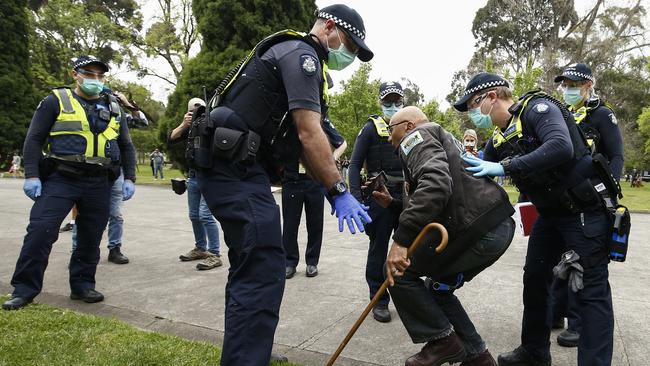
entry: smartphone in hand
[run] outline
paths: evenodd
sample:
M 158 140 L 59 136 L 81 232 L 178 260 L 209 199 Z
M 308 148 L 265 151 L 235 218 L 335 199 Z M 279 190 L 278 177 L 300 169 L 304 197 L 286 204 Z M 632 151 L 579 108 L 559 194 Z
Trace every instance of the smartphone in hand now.
M 365 202 L 369 201 L 372 197 L 372 191 L 379 191 L 381 187 L 386 185 L 388 180 L 386 175 L 383 170 L 379 174 L 369 179 L 361 190 L 362 198 Z

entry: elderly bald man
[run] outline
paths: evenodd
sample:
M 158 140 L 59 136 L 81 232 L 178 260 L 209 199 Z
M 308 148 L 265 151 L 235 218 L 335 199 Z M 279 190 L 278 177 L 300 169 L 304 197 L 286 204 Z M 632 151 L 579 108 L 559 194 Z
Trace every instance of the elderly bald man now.
M 464 152 L 463 144 L 436 123 L 430 122 L 422 111 L 415 107 L 406 107 L 393 116 L 388 127 L 390 134 L 389 140 L 399 151 L 406 184 L 404 203 L 392 198 L 384 187 L 372 194 L 380 205 L 401 212 L 386 264 L 386 275 L 391 285 L 389 290 L 401 319 L 414 343 L 426 343 L 420 352 L 406 360 L 406 366 L 427 366 L 458 362 L 463 366 L 497 365 L 454 292 L 458 288 L 495 262 L 507 249 L 512 239 L 515 226 L 511 216 L 514 211 L 504 190 L 491 179 L 474 177 L 464 169 L 461 156 Z M 449 245 L 443 253 L 435 254 L 433 249 L 440 237 L 427 238 L 433 245 L 422 244 L 411 259 L 407 259 L 407 249 L 424 226 L 433 221 L 444 225 L 449 233 Z M 423 276 L 432 278 L 425 283 Z

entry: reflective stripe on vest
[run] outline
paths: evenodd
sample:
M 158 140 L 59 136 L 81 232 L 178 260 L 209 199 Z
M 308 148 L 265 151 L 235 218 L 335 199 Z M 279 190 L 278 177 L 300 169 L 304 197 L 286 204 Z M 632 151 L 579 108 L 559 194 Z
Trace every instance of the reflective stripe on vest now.
M 376 130 L 379 136 L 383 138 L 388 138 L 390 134 L 388 130 L 388 126 L 385 121 L 382 117 L 372 117 L 370 118 L 373 122 Z
M 573 115 L 576 122 L 579 126 L 586 119 L 588 115 L 594 108 L 584 105 L 576 110 L 574 106 L 569 106 L 569 110 Z M 594 148 L 594 139 L 592 138 L 586 137 L 587 145 L 588 143 L 589 148 Z
M 62 160 L 87 162 L 93 164 L 107 164 L 111 162 L 110 156 L 107 158 L 105 148 L 108 141 L 117 139 L 119 135 L 120 124 L 113 115 L 104 131 L 96 135 L 91 132 L 89 122 L 85 110 L 79 101 L 74 98 L 70 89 L 66 88 L 53 89 L 53 92 L 59 102 L 60 112 L 50 131 L 49 135 L 50 139 L 65 135 L 74 135 L 84 137 L 86 144 L 85 149 L 79 148 L 79 154 L 71 155 L 61 155 L 51 150 L 51 141 L 48 145 L 48 150 L 50 150 L 50 156 Z M 95 141 L 95 137 L 97 140 L 97 151 L 94 151 Z

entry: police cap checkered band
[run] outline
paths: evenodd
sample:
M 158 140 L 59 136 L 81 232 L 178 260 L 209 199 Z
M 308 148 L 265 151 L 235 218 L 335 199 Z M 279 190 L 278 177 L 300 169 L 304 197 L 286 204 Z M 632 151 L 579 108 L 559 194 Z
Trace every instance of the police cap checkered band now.
M 575 76 L 584 79 L 592 81 L 594 81 L 595 78 L 591 75 L 575 71 L 564 71 L 562 75 L 565 76 Z
M 385 82 L 380 85 L 379 96 L 379 98 L 382 99 L 386 97 L 388 95 L 394 93 L 399 95 L 402 97 L 404 96 L 404 92 L 402 87 L 400 83 L 396 82 Z
M 324 11 L 318 11 L 318 18 L 329 19 L 333 20 L 335 24 L 341 27 L 347 31 L 352 33 L 363 40 L 365 40 L 365 31 L 360 30 L 353 25 L 342 19 L 341 19 L 334 15 L 328 13 Z
M 465 90 L 464 95 L 471 95 L 479 91 L 490 88 L 494 87 L 503 86 L 509 86 L 507 81 L 503 80 L 493 80 L 495 81 L 491 81 L 481 84 L 480 84 L 470 89 Z
M 92 64 L 98 65 L 98 66 L 102 67 L 104 72 L 108 72 L 109 68 L 107 64 L 95 57 L 90 55 L 82 55 L 72 60 L 72 68 L 76 70 L 81 67 Z
M 366 32 L 363 20 L 359 14 L 353 9 L 343 4 L 333 4 L 317 11 L 316 16 L 321 19 L 330 20 L 336 24 L 337 28 L 344 32 L 358 48 L 357 58 L 364 62 L 370 61 L 374 57 L 373 53 L 365 42 Z
M 462 112 L 467 111 L 467 103 L 473 95 L 483 90 L 498 87 L 509 87 L 509 82 L 498 75 L 484 72 L 476 75 L 469 81 L 462 96 L 454 104 L 454 108 Z

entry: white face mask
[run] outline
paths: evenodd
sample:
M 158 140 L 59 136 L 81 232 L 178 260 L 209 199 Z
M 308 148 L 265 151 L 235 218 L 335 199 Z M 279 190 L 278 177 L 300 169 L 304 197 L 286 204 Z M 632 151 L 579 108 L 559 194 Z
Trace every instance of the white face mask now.
M 476 145 L 476 141 L 469 140 L 465 140 L 464 143 L 466 147 L 474 147 Z

